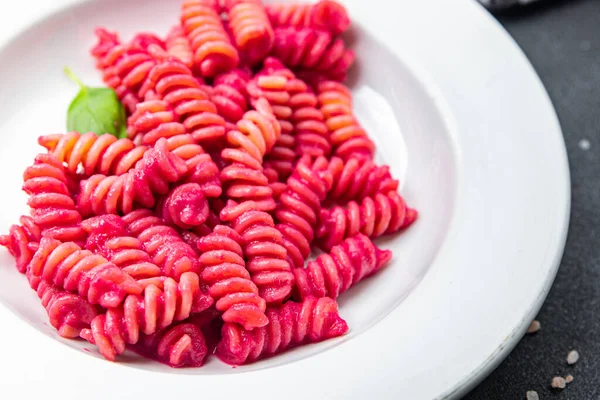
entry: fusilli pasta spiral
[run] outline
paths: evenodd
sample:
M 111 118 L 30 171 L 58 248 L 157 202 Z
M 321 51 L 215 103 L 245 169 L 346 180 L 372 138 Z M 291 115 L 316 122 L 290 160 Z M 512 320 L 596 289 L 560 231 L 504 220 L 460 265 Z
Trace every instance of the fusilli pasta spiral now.
M 83 168 L 83 175 L 88 177 L 95 174 L 113 175 L 121 175 L 132 169 L 143 156 L 148 146 L 136 146 L 129 138 L 117 139 L 114 135 L 107 134 L 99 136 L 91 132 L 83 134 L 76 132 L 70 132 L 65 134 L 57 134 L 41 136 L 38 140 L 39 144 L 44 147 L 61 162 L 66 163 L 68 171 L 73 174 L 77 173 L 80 164 Z
M 190 42 L 183 29 L 179 24 L 171 28 L 168 33 L 165 44 L 166 50 L 169 55 L 176 58 L 189 68 L 193 68 L 194 62 L 194 55 L 191 48 Z
M 123 217 L 128 233 L 140 240 L 151 257 L 153 262 L 162 268 L 164 275 L 178 280 L 185 272 L 192 272 L 197 274 L 201 271 L 197 255 L 194 249 L 182 239 L 178 232 L 173 228 L 165 224 L 164 220 L 156 216 L 150 210 L 144 209 L 140 209 L 128 214 Z
M 143 296 L 139 295 L 130 295 L 125 298 L 122 305 L 110 308 L 103 314 L 98 315 L 92 320 L 90 328 L 81 330 L 81 337 L 98 346 L 100 352 L 106 359 L 114 361 L 117 355 L 122 354 L 125 350 L 126 344 L 137 344 L 141 333 L 150 335 L 168 326 L 175 321 L 181 321 L 187 318 L 193 313 L 198 313 L 204 311 L 212 305 L 212 299 L 201 292 L 198 275 L 190 271 L 181 275 L 179 283 L 173 279 L 164 277 L 152 278 L 140 283 L 144 284 Z
M 193 183 L 186 183 L 178 186 L 171 190 L 162 203 L 159 205 L 157 214 L 164 219 L 167 224 L 176 226 L 183 229 L 190 229 L 194 227 L 202 225 L 206 220 L 210 211 L 208 202 L 200 185 Z
M 337 81 L 344 81 L 348 71 L 355 59 L 354 52 L 346 49 L 344 43 L 341 39 L 333 39 L 329 33 L 308 28 L 301 29 L 289 28 L 276 28 L 275 33 L 275 39 L 272 54 L 293 69 L 306 70 L 317 73 L 324 78 Z
M 329 254 L 323 254 L 318 256 L 315 261 L 310 261 L 306 268 L 295 268 L 293 272 L 295 277 L 294 297 L 301 301 L 309 296 L 320 297 L 327 297 L 335 299 L 353 285 L 376 272 L 388 263 L 392 256 L 391 251 L 378 249 L 367 236 L 359 234 L 345 240 L 332 248 Z
M 236 365 L 243 364 L 280 353 L 290 348 L 301 344 L 318 342 L 343 335 L 349 330 L 345 321 L 339 316 L 336 301 L 329 298 L 320 298 L 308 297 L 302 303 L 288 302 L 278 307 L 268 308 L 266 312 L 270 322 L 268 326 L 249 331 L 230 323 L 225 323 L 222 329 L 222 338 L 217 347 L 217 355 L 223 361 L 229 364 Z
M 263 210 L 271 210 L 275 208 L 275 204 L 272 194 L 272 190 L 268 185 L 268 178 L 264 175 L 262 165 L 263 156 L 272 149 L 280 134 L 280 128 L 266 99 L 259 99 L 255 104 L 256 110 L 248 111 L 237 124 L 238 129 L 227 132 L 227 142 L 230 147 L 223 150 L 221 154 L 222 158 L 229 163 L 221 172 L 221 180 L 225 188 L 226 195 L 237 201 L 253 200 Z
M 88 234 L 85 248 L 95 254 L 101 255 L 121 269 L 130 276 L 137 280 L 160 276 L 162 275 L 162 269 L 152 262 L 150 255 L 145 251 L 142 243 L 139 239 L 129 236 L 123 220 L 118 216 L 109 214 L 90 218 L 82 222 L 82 226 Z
M 228 13 L 229 21 L 229 27 L 233 35 L 237 47 L 242 54 L 244 59 L 248 64 L 252 65 L 261 60 L 267 55 L 273 46 L 274 38 L 274 32 L 266 12 L 265 7 L 260 0 L 225 0 L 225 6 Z
M 321 210 L 320 223 L 317 233 L 319 245 L 325 250 L 329 250 L 346 238 L 361 233 L 371 238 L 376 238 L 385 234 L 394 233 L 411 225 L 417 219 L 417 211 L 407 207 L 403 198 L 395 190 L 386 194 L 378 193 L 373 197 L 364 197 L 360 204 L 352 200 L 344 207 L 337 206 L 330 209 Z
M 141 98 L 139 94 L 139 90 L 146 79 L 150 71 L 156 63 L 155 59 L 149 54 L 147 50 L 139 46 L 133 46 L 130 44 L 121 44 L 117 41 L 106 35 L 106 31 L 98 30 L 96 33 L 99 38 L 99 43 L 91 52 L 97 56 L 97 66 L 103 73 L 103 80 L 110 87 L 114 89 L 117 95 L 127 110 L 131 113 L 135 111 L 136 105 L 140 102 Z
M 186 322 L 170 326 L 160 330 L 152 335 L 146 335 L 142 334 L 140 340 L 134 347 L 135 349 L 143 354 L 156 359 L 172 367 L 201 367 L 208 352 L 208 349 L 204 335 L 200 328 L 193 323 Z
M 43 236 L 51 237 L 63 241 L 74 241 L 82 244 L 85 240 L 85 233 L 79 225 L 83 217 L 76 208 L 69 189 L 74 184 L 67 175 L 64 167 L 57 158 L 49 154 L 41 154 L 36 156 L 34 164 L 26 169 L 23 175 L 23 190 L 30 195 L 27 203 L 31 208 L 31 213 L 34 223 L 41 228 Z
M 248 96 L 246 86 L 250 78 L 249 73 L 242 69 L 237 68 L 233 70 L 219 75 L 214 80 L 214 84 L 210 96 L 211 100 L 216 106 L 220 115 L 228 122 L 235 123 L 243 118 L 244 113 L 248 110 L 248 105 L 247 100 Z
M 199 249 L 202 253 L 200 257 L 200 263 L 202 267 L 202 280 L 210 285 L 208 293 L 215 299 L 217 310 L 223 312 L 222 319 L 226 322 L 237 323 L 249 330 L 267 325 L 268 321 L 265 315 L 266 303 L 259 295 L 259 291 L 247 270 L 242 247 L 245 243 L 241 235 L 231 228 L 219 224 L 214 229 L 212 233 L 199 239 L 197 243 Z
M 39 245 L 42 233 L 41 228 L 35 224 L 34 220 L 29 216 L 20 216 L 20 225 L 14 224 L 11 226 L 7 235 L 0 235 L 0 246 L 4 246 L 16 260 L 16 265 L 19 272 L 24 273 L 33 256 Z
M 370 160 L 363 160 L 352 157 L 346 162 L 337 157 L 333 157 L 329 164 L 329 170 L 332 174 L 334 184 L 328 195 L 328 199 L 340 201 L 348 201 L 352 200 L 359 201 L 366 197 L 372 197 L 379 193 L 387 193 L 398 190 L 399 181 L 393 178 L 390 173 L 388 166 L 377 166 Z
M 275 213 L 278 223 L 276 227 L 283 235 L 283 245 L 287 251 L 287 257 L 291 266 L 295 268 L 303 266 L 310 252 L 310 247 L 315 235 L 321 203 L 325 198 L 331 184 L 331 174 L 326 170 L 327 162 L 324 158 L 318 159 L 313 163 L 309 156 L 305 156 L 298 163 L 293 173 L 287 182 L 287 188 L 280 198 L 280 204 Z M 321 170 L 319 166 L 325 162 L 325 167 Z
M 73 293 L 77 293 L 92 304 L 98 304 L 104 307 L 117 307 L 128 294 L 140 294 L 143 288 L 126 273 L 100 255 L 96 255 L 72 242 L 63 243 L 54 239 L 43 237 L 37 250 L 28 266 L 29 272 L 32 276 L 41 278 L 57 287 Z
M 125 214 L 132 211 L 135 203 L 147 208 L 155 206 L 157 195 L 165 194 L 169 191 L 168 184 L 177 181 L 188 172 L 185 162 L 179 157 L 169 151 L 167 147 L 167 141 L 163 138 L 156 143 L 155 147 L 145 152 L 141 161 L 137 163 L 134 169 L 120 176 L 93 175 L 88 179 L 81 182 L 81 189 L 77 203 L 79 211 L 85 216 L 105 214 Z
M 140 90 L 140 94 L 146 97 L 153 93 L 151 97 L 164 101 L 170 105 L 175 114 L 183 125 L 186 133 L 192 134 L 195 140 L 201 144 L 213 145 L 225 135 L 225 120 L 218 114 L 215 104 L 211 102 L 207 94 L 201 88 L 201 83 L 193 76 L 191 71 L 180 61 L 173 59 L 168 59 L 159 63 L 149 72 L 149 76 Z
M 310 28 L 329 32 L 333 36 L 339 35 L 348 29 L 350 25 L 350 20 L 344 6 L 337 2 L 332 0 L 321 0 L 314 4 L 299 3 L 269 4 L 265 6 L 270 20 L 274 27 Z
M 219 15 L 219 8 L 217 0 L 184 0 L 182 5 L 181 24 L 189 40 L 194 56 L 194 70 L 200 75 L 206 77 L 212 77 L 235 68 L 239 62 L 239 56 L 236 48 L 232 45 L 228 34 L 225 30 Z
M 221 212 L 221 217 L 223 221 L 231 222 L 232 226 L 243 239 L 243 249 L 246 260 L 246 268 L 250 273 L 252 280 L 258 288 L 260 296 L 269 304 L 281 303 L 288 298 L 292 289 L 293 279 L 290 263 L 286 260 L 287 253 L 281 232 L 275 228 L 272 216 L 262 210 L 254 202 L 248 201 L 237 205 L 231 201 Z
M 346 161 L 351 157 L 356 157 L 372 159 L 375 150 L 375 146 L 355 117 L 352 111 L 352 98 L 349 89 L 339 82 L 327 81 L 319 84 L 317 92 L 318 94 L 319 105 L 325 118 L 325 122 L 330 133 L 330 142 L 333 147 L 333 151 L 334 155 L 339 157 Z

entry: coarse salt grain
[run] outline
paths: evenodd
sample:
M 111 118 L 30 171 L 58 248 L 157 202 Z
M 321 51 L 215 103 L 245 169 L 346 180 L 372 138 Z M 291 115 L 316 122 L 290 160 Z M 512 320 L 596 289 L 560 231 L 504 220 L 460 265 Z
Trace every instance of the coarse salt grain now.
M 570 374 L 565 377 L 565 380 L 567 384 L 571 383 L 574 379 L 574 377 Z
M 552 383 L 551 384 L 552 388 L 563 390 L 566 386 L 566 382 L 565 378 L 556 376 L 552 379 Z
M 575 350 L 573 350 L 569 352 L 567 358 L 567 363 L 570 365 L 574 365 L 579 359 L 579 353 Z
M 535 391 L 528 391 L 526 394 L 526 396 L 527 400 L 539 400 L 539 396 L 537 392 Z
M 531 334 L 535 333 L 541 329 L 541 324 L 538 320 L 534 320 L 531 324 L 527 330 L 527 334 Z

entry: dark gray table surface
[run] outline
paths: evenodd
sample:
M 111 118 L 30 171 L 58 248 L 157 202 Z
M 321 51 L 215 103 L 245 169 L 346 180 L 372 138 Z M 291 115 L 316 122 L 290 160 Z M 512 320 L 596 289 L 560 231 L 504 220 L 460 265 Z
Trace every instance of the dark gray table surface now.
M 547 88 L 561 122 L 569 158 L 572 183 L 572 207 L 570 229 L 565 253 L 555 283 L 537 319 L 542 323 L 542 329 L 537 334 L 525 337 L 497 370 L 470 394 L 465 398 L 469 400 L 525 399 L 527 390 L 536 390 L 541 399 L 600 399 L 600 247 L 598 241 L 600 234 L 600 0 L 574 0 L 554 1 L 548 0 L 525 8 L 512 10 L 496 15 L 499 20 L 526 53 Z M 553 391 L 550 385 L 553 376 L 574 375 L 574 381 L 563 391 Z M 565 361 L 569 349 L 577 349 L 582 357 L 575 366 L 568 366 Z

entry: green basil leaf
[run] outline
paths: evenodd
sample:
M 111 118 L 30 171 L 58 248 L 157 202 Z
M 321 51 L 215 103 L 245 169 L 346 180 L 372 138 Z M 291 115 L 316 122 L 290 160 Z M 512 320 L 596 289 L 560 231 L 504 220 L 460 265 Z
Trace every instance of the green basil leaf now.
M 80 91 L 70 104 L 67 115 L 67 130 L 81 132 L 79 133 L 93 132 L 99 135 L 107 133 L 120 138 L 126 137 L 126 115 L 125 110 L 114 90 L 107 88 L 92 88 L 85 86 L 67 67 L 65 69 L 66 74 L 76 83 L 80 86 Z

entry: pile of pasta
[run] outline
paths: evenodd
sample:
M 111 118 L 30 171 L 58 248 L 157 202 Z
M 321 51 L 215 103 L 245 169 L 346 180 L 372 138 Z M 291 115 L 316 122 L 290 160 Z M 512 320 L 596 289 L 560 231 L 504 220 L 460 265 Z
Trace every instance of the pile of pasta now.
M 30 215 L 23 216 L 0 241 L 16 259 L 16 264 L 40 298 L 52 324 L 64 338 L 80 338 L 94 344 L 105 358 L 113 361 L 128 348 L 174 367 L 200 367 L 210 353 L 227 363 L 239 366 L 298 346 L 344 335 L 349 328 L 338 312 L 336 298 L 363 279 L 377 272 L 391 260 L 391 251 L 378 249 L 372 239 L 404 230 L 416 220 L 417 212 L 406 205 L 388 168 L 373 162 L 375 146 L 353 114 L 351 92 L 343 83 L 355 57 L 339 36 L 351 26 L 346 9 L 332 0 L 322 0 L 314 4 L 263 5 L 260 0 L 184 0 L 180 20 L 163 38 L 145 32 L 126 42 L 105 28 L 97 29 L 98 43 L 90 50 L 107 86 L 114 89 L 128 113 L 127 138 L 76 132 L 41 136 L 38 143 L 45 149 L 24 172 L 24 190 L 29 196 Z M 306 262 L 313 247 L 323 251 L 315 260 Z

